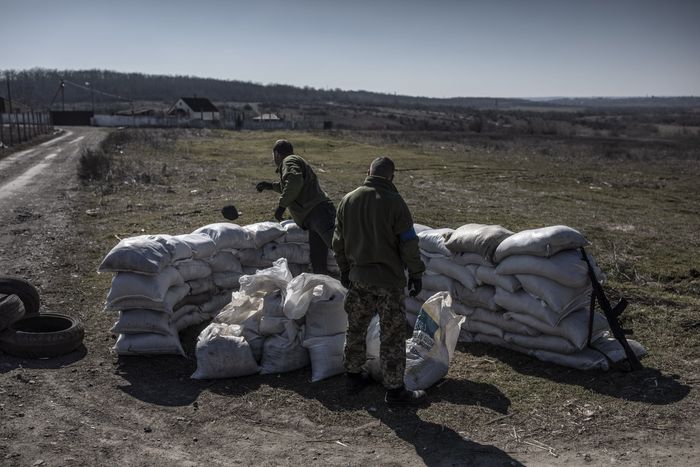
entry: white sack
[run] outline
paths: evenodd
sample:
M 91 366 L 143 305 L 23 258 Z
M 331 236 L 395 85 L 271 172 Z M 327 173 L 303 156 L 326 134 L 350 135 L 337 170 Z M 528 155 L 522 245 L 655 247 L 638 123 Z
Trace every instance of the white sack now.
M 465 318 L 457 315 L 451 310 L 452 298 L 448 292 L 442 292 L 430 298 L 423 306 L 418 315 L 414 328 L 413 336 L 406 342 L 406 368 L 404 376 L 404 384 L 408 390 L 425 389 L 433 385 L 447 374 L 459 335 L 461 325 Z
M 568 340 L 578 349 L 582 349 L 587 345 L 588 337 L 589 318 L 590 314 L 589 310 L 581 309 L 571 313 L 560 321 L 557 326 L 552 326 L 537 319 L 527 314 L 509 312 L 504 315 L 506 319 L 519 322 L 537 330 L 544 334 L 562 337 Z M 592 331 L 592 340 L 596 340 L 603 332 L 608 330 L 609 326 L 606 318 L 599 313 L 594 312 L 594 317 Z
M 155 275 L 168 266 L 173 262 L 172 254 L 161 237 L 152 235 L 145 235 L 141 236 L 133 237 L 123 239 L 114 247 L 110 251 L 103 260 L 98 269 L 99 272 L 137 272 L 142 274 Z
M 520 346 L 528 349 L 537 350 L 546 350 L 562 354 L 569 354 L 577 351 L 578 349 L 570 342 L 562 337 L 546 335 L 542 334 L 538 336 L 527 336 L 510 333 L 505 333 L 503 338 L 506 342 Z
M 202 314 L 199 310 L 198 310 L 180 316 L 175 322 L 174 320 L 174 325 L 178 332 L 180 332 L 185 329 L 191 326 L 197 325 L 207 320 L 208 318 Z
M 348 319 L 347 314 L 344 308 L 344 294 L 338 293 L 325 300 L 313 301 L 308 308 L 305 317 L 306 338 L 312 338 L 343 334 L 347 331 L 348 325 Z
M 207 260 L 208 263 L 213 273 L 220 272 L 238 272 L 242 273 L 242 264 L 232 251 L 220 251 Z
M 261 364 L 261 374 L 271 374 L 289 372 L 308 366 L 310 361 L 308 350 L 301 345 L 300 337 L 303 333 L 299 332 L 293 339 L 289 339 L 286 334 L 267 337 L 264 341 Z
M 216 251 L 217 247 L 213 240 L 207 235 L 203 233 L 194 233 L 192 234 L 185 234 L 174 236 L 180 241 L 188 245 L 192 253 L 192 258 L 197 259 L 202 259 L 211 257 Z
M 379 315 L 376 313 L 368 325 L 368 329 L 365 337 L 366 351 L 366 362 L 363 369 L 376 381 L 381 383 L 383 381 L 383 377 L 381 368 L 380 351 L 381 342 L 380 341 L 380 328 Z
M 130 334 L 153 333 L 165 335 L 172 334 L 171 318 L 169 314 L 158 311 L 142 309 L 121 310 L 119 319 L 110 330 L 113 334 Z
M 243 271 L 246 272 L 246 267 L 263 268 L 267 268 L 273 265 L 274 260 L 271 260 L 263 258 L 263 249 L 242 249 L 237 251 L 235 255 L 240 262 L 242 266 Z
M 293 278 L 288 268 L 286 259 L 282 258 L 273 263 L 273 267 L 257 271 L 255 275 L 244 275 L 239 280 L 240 286 L 240 290 L 249 295 L 253 295 L 257 294 L 262 295 L 279 290 L 286 290 L 288 284 Z
M 446 291 L 452 293 L 454 293 L 455 286 L 453 278 L 440 274 L 426 274 L 422 276 L 422 285 L 427 289 L 439 291 Z
M 224 222 L 220 223 L 214 223 L 201 227 L 192 233 L 203 233 L 209 236 L 214 241 L 217 250 L 242 249 L 251 248 L 255 248 L 255 241 L 251 232 L 236 224 Z
M 209 277 L 212 273 L 210 266 L 205 261 L 197 259 L 189 259 L 176 262 L 174 266 L 180 274 L 184 281 L 190 281 Z
M 489 266 L 493 267 L 493 263 L 485 259 L 478 254 L 474 253 L 456 253 L 452 258 L 453 262 L 459 265 L 482 265 Z
M 342 301 L 345 296 L 346 290 L 337 279 L 325 275 L 304 273 L 292 279 L 286 287 L 286 293 L 283 307 L 285 316 L 291 319 L 299 319 L 305 315 L 310 304 L 314 301 L 318 301 L 336 299 Z
M 534 350 L 528 349 L 506 341 L 496 336 L 484 334 L 471 334 L 471 342 L 484 343 L 494 345 L 518 352 L 526 355 L 530 355 L 534 353 Z
M 511 293 L 496 286 L 496 292 L 494 298 L 495 303 L 509 312 L 524 313 L 552 326 L 556 326 L 557 324 L 564 316 L 551 310 L 544 302 L 534 297 L 523 290 L 519 290 L 515 293 Z
M 253 248 L 260 249 L 266 244 L 282 236 L 286 233 L 285 229 L 278 222 L 265 221 L 244 226 L 244 228 L 250 235 L 253 240 L 254 245 Z
M 514 292 L 521 288 L 521 285 L 517 278 L 511 275 L 506 275 L 497 273 L 495 268 L 488 266 L 482 265 L 477 268 L 475 277 L 480 283 L 499 287 L 510 292 Z
M 216 287 L 220 289 L 227 290 L 233 290 L 239 288 L 239 281 L 243 274 L 242 272 L 217 272 L 212 274 L 212 279 Z
M 508 256 L 519 254 L 538 256 L 545 257 L 550 257 L 563 250 L 584 247 L 591 243 L 578 231 L 566 226 L 558 225 L 553 226 L 521 231 L 507 238 L 499 245 L 494 254 L 494 262 L 499 263 Z
M 207 379 L 237 377 L 258 373 L 259 369 L 249 345 L 241 335 L 241 326 L 212 323 L 202 331 L 198 337 L 196 346 L 197 368 L 191 379 Z
M 194 312 L 200 313 L 200 308 L 196 305 L 192 305 L 188 304 L 180 307 L 173 311 L 173 312 L 170 316 L 171 321 L 175 323 L 185 315 Z
M 155 300 L 143 297 L 133 296 L 135 297 L 127 297 L 116 299 L 106 304 L 105 310 L 109 310 L 118 311 L 138 308 L 155 310 L 172 313 L 178 303 L 184 299 L 188 294 L 190 289 L 188 285 L 177 285 L 169 288 L 163 300 Z
M 304 230 L 300 227 L 292 220 L 286 220 L 281 222 L 281 226 L 285 231 L 284 235 L 275 239 L 274 241 L 280 243 L 308 243 L 309 239 L 308 232 Z
M 178 336 L 173 328 L 173 333 L 169 335 L 154 334 L 150 333 L 144 334 L 120 334 L 113 349 L 119 356 L 136 355 L 147 355 L 174 354 L 186 356 L 181 344 Z
M 308 349 L 311 364 L 312 374 L 311 382 L 316 382 L 345 372 L 344 365 L 344 352 L 346 336 L 344 332 L 334 335 L 307 339 L 303 342 L 303 346 Z
M 510 319 L 509 313 L 496 312 L 480 308 L 476 308 L 470 318 L 479 321 L 489 323 L 496 326 L 504 331 L 518 334 L 534 336 L 538 335 L 541 333 L 539 329 L 533 326 L 529 326 L 526 322 L 522 322 L 514 319 Z
M 529 255 L 513 255 L 506 258 L 497 266 L 496 271 L 500 274 L 530 274 L 547 278 L 565 286 L 573 288 L 581 288 L 590 282 L 587 265 L 582 259 L 578 250 L 564 250 L 548 258 Z M 589 260 L 599 281 L 603 282 L 605 277 L 598 267 L 592 255 L 588 254 Z
M 458 282 L 468 289 L 473 291 L 477 286 L 476 280 L 470 269 L 464 266 L 459 265 L 448 259 L 442 258 L 432 258 L 430 261 L 430 271 L 450 277 Z
M 452 252 L 445 247 L 445 237 L 455 231 L 449 228 L 441 228 L 443 229 L 424 230 L 417 234 L 419 241 L 419 247 L 426 252 L 440 254 L 446 256 L 451 256 Z
M 184 284 L 183 279 L 179 273 L 174 267 L 168 266 L 161 271 L 158 275 L 152 276 L 134 273 L 124 272 L 117 273 L 113 278 L 111 287 L 108 293 L 107 300 L 108 306 L 113 303 L 122 299 L 133 298 L 143 298 L 158 302 L 162 302 L 171 287 Z
M 488 261 L 492 261 L 493 255 L 499 244 L 514 233 L 498 225 L 467 224 L 460 227 L 453 232 L 445 243 L 445 246 L 451 251 L 457 253 L 475 253 Z
M 190 281 L 187 283 L 190 287 L 190 295 L 196 295 L 214 292 L 218 289 L 214 281 L 213 277 L 209 277 Z
M 493 311 L 499 311 L 500 309 L 495 300 L 495 287 L 489 285 L 485 285 L 477 287 L 472 291 L 457 284 L 456 291 L 456 296 L 459 301 L 468 306 L 484 308 Z
M 469 318 L 465 319 L 461 326 L 462 329 L 470 333 L 475 334 L 477 333 L 495 336 L 500 338 L 504 338 L 504 330 L 492 324 L 476 320 Z
M 201 313 L 205 316 L 211 318 L 217 315 L 226 305 L 230 303 L 232 299 L 232 295 L 230 291 L 215 295 L 208 301 L 204 303 L 199 306 Z
M 308 264 L 310 261 L 310 250 L 308 244 L 290 243 L 277 243 L 273 242 L 264 246 L 262 256 L 263 260 L 274 261 L 280 258 L 286 258 L 289 263 L 304 264 Z
M 551 310 L 563 316 L 575 310 L 585 307 L 590 303 L 590 297 L 592 290 L 590 283 L 576 289 L 567 287 L 543 277 L 526 274 L 519 274 L 515 276 L 521 284 L 523 289 L 529 293 L 545 302 Z

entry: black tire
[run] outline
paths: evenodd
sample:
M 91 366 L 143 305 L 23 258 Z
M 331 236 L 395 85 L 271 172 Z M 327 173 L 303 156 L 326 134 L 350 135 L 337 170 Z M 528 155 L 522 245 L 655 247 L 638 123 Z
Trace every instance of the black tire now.
M 84 329 L 80 320 L 61 314 L 47 313 L 35 316 L 25 317 L 10 325 L 0 336 L 0 350 L 6 353 L 20 357 L 34 358 L 55 357 L 71 352 L 81 345 L 84 337 Z
M 40 299 L 38 291 L 31 283 L 24 279 L 12 276 L 0 276 L 0 294 L 13 294 L 18 296 L 24 305 L 25 312 L 25 316 L 39 315 L 40 303 Z
M 9 295 L 0 293 L 0 332 L 6 328 L 11 324 L 20 319 L 25 315 L 24 305 L 18 296 L 13 294 Z

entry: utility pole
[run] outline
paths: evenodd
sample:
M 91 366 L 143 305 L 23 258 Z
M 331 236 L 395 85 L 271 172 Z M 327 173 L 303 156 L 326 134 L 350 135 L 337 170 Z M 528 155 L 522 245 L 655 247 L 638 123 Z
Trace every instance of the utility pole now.
M 11 96 L 10 77 L 10 72 L 6 72 L 6 82 L 8 99 L 9 131 L 9 136 L 10 146 L 14 145 L 13 144 L 12 120 L 12 100 Z
M 64 94 L 65 84 L 63 79 L 62 78 L 60 86 L 62 102 L 62 111 L 65 111 L 65 99 Z

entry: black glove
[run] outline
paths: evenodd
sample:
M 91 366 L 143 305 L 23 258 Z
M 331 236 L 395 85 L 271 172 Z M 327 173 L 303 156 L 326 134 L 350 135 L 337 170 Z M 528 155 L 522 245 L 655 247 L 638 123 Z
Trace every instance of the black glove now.
M 286 209 L 287 208 L 283 207 L 279 206 L 276 210 L 274 214 L 275 219 L 279 222 L 280 222 L 283 220 L 283 216 Z
M 408 281 L 409 296 L 414 297 L 416 296 L 421 292 L 422 288 L 422 280 L 419 276 L 419 278 L 409 278 Z
M 270 182 L 262 181 L 256 184 L 256 191 L 261 192 L 265 190 L 272 190 L 274 185 Z
M 349 277 L 349 272 L 350 271 L 346 272 L 341 271 L 340 278 L 341 285 L 347 289 L 349 289 L 349 288 L 351 284 Z
M 239 213 L 234 205 L 229 205 L 227 206 L 226 206 L 221 210 L 223 217 L 229 220 L 235 220 L 239 217 Z

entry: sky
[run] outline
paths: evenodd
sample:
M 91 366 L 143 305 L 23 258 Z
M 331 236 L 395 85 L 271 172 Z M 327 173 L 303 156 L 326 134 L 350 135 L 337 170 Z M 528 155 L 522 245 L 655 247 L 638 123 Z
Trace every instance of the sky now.
M 100 69 L 151 74 L 185 75 L 329 89 L 360 90 L 432 97 L 486 97 L 700 96 L 700 0 L 247 0 L 111 0 L 0 0 L 0 69 L 54 68 L 59 69 Z

